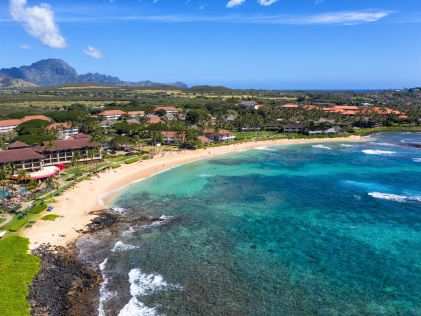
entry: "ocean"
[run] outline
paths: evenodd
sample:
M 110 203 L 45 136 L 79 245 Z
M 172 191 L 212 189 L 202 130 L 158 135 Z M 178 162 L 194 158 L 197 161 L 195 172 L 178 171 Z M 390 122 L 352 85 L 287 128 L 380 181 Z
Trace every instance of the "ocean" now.
M 104 242 L 89 237 L 79 242 L 82 257 L 100 268 L 104 278 L 98 303 L 98 315 L 421 315 L 421 148 L 421 133 L 379 133 L 366 142 L 265 147 L 188 164 L 128 186 L 113 203 L 115 209 L 132 217 L 150 216 L 161 217 L 162 221 L 147 225 L 131 225 Z

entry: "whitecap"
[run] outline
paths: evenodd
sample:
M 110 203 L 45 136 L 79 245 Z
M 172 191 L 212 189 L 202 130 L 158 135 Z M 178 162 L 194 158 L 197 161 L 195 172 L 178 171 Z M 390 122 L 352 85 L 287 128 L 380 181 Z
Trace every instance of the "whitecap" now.
M 417 202 L 421 202 L 421 196 L 416 196 L 414 195 L 410 196 L 393 194 L 377 192 L 371 192 L 367 194 L 375 198 L 393 201 L 399 202 L 401 203 L 413 201 Z
M 371 192 L 367 194 L 372 197 L 374 198 L 388 200 L 403 203 L 407 201 L 407 197 L 403 195 L 399 195 L 386 193 L 376 192 Z
M 135 249 L 138 249 L 139 247 L 134 245 L 126 244 L 121 241 L 117 241 L 112 250 L 110 251 L 112 252 L 116 252 L 127 251 Z
M 342 144 L 339 146 L 350 148 L 351 147 L 355 147 L 352 145 L 346 144 Z
M 333 148 L 323 145 L 312 145 L 313 148 L 323 149 L 330 150 Z
M 369 155 L 393 155 L 397 153 L 393 151 L 374 150 L 363 150 L 362 152 Z
M 268 147 L 256 147 L 255 150 L 266 151 L 273 151 L 275 150 Z
M 413 158 L 412 160 L 415 162 L 421 162 L 421 158 Z
M 115 296 L 116 296 L 116 292 L 107 290 L 108 280 L 105 276 L 105 270 L 108 262 L 108 258 L 106 258 L 99 266 L 103 279 L 103 281 L 100 287 L 99 294 L 99 298 L 98 315 L 100 316 L 104 316 L 106 315 L 105 308 L 105 303 L 111 298 Z
M 132 269 L 129 273 L 130 293 L 132 297 L 119 313 L 119 316 L 128 316 L 137 315 L 148 316 L 157 315 L 156 307 L 148 307 L 140 301 L 143 297 L 167 290 L 182 290 L 182 286 L 167 283 L 161 275 L 154 273 L 148 274 L 142 273 L 141 269 Z

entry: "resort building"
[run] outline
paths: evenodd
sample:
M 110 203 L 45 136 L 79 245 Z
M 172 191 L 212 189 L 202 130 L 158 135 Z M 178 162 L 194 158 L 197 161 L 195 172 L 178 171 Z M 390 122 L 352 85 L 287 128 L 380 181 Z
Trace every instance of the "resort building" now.
M 152 117 L 147 120 L 147 124 L 158 124 L 162 123 L 162 120 L 158 117 Z
M 35 120 L 53 121 L 51 119 L 43 115 L 37 115 L 35 116 L 25 116 L 25 117 L 21 119 L 1 120 L 0 121 L 0 133 L 6 133 L 13 132 L 19 125 L 28 121 Z
M 38 171 L 42 169 L 44 164 L 43 163 L 44 156 L 36 152 L 31 148 L 23 148 L 19 149 L 15 149 L 3 151 L 0 151 L 0 168 L 10 165 L 15 170 L 19 169 L 23 169 L 29 172 L 33 172 Z
M 216 131 L 212 129 L 205 129 L 204 132 L 205 136 L 209 139 L 215 142 L 227 142 L 235 140 L 235 138 L 237 137 L 227 130 L 220 130 Z
M 157 106 L 159 107 L 155 107 L 154 112 L 157 113 L 161 111 L 164 111 L 166 115 L 167 114 L 177 115 L 179 112 L 179 111 L 176 107 L 168 106 Z
M 213 141 L 205 136 L 198 136 L 198 140 L 200 141 L 203 146 L 206 146 L 211 144 L 214 143 Z
M 127 113 L 130 118 L 135 118 L 144 117 L 145 115 L 145 111 L 131 111 L 127 112 Z
M 79 133 L 79 129 L 77 128 L 72 127 L 69 123 L 55 123 L 48 126 L 47 125 L 47 129 L 58 132 L 58 138 L 63 140 L 66 139 L 67 139 L 76 135 Z
M 346 132 L 343 129 L 338 126 L 335 126 L 329 129 L 324 132 L 326 134 L 343 134 Z
M 123 111 L 119 110 L 108 110 L 100 113 L 98 115 L 101 119 L 106 120 L 115 121 L 119 120 L 122 116 L 127 115 L 127 113 Z
M 9 145 L 8 146 L 7 150 L 19 149 L 31 147 L 27 144 L 19 141 L 17 141 Z
M 101 155 L 100 145 L 95 143 L 91 142 L 89 138 L 77 138 L 79 139 L 57 140 L 52 143 L 48 142 L 43 142 L 44 148 L 40 151 L 44 156 L 44 164 L 46 165 L 66 164 L 71 163 L 76 159 L 76 161 L 81 162 L 93 161 L 102 159 L 102 153 Z
M 301 124 L 297 123 L 290 123 L 286 125 L 283 130 L 285 134 L 286 133 L 302 133 L 304 129 L 304 128 Z
M 299 105 L 297 104 L 284 104 L 286 105 L 281 105 L 280 108 L 285 109 L 298 109 L 299 107 Z
M 22 122 L 19 120 L 14 119 L 12 120 L 1 120 L 0 123 L 0 133 L 6 133 L 13 132 L 18 126 Z
M 186 136 L 187 135 L 183 132 L 171 131 L 165 131 L 161 132 L 162 139 L 164 144 L 170 145 L 174 145 L 178 144 L 184 140 Z
M 0 151 L 0 167 L 11 165 L 14 171 L 22 169 L 30 173 L 29 178 L 42 179 L 56 174 L 61 166 L 77 161 L 82 162 L 93 161 L 102 159 L 102 155 L 99 144 L 92 143 L 88 137 L 83 137 L 78 139 L 58 140 L 51 142 L 44 142 L 43 146 L 38 146 L 30 148 L 25 148 L 11 149 L 4 151 Z M 10 145 L 9 148 L 14 148 L 28 146 L 23 143 L 17 142 Z

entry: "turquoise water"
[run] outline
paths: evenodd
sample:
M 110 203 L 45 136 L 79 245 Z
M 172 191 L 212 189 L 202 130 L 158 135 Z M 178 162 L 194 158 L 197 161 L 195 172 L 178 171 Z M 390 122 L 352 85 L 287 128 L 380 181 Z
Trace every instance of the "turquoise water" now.
M 408 142 L 421 142 L 421 133 L 395 133 L 377 135 L 375 140 L 366 143 L 350 144 L 300 145 L 259 149 L 189 164 L 132 185 L 113 203 L 132 215 L 168 216 L 161 225 L 134 227 L 118 235 L 106 253 L 107 258 L 101 266 L 106 280 L 101 290 L 100 315 L 385 315 L 421 315 L 421 150 L 407 146 Z

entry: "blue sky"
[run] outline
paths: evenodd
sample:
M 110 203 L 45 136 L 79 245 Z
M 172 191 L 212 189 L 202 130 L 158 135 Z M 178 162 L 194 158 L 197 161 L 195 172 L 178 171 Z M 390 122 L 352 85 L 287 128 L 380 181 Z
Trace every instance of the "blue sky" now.
M 148 80 L 163 82 L 183 81 L 190 85 L 199 84 L 223 85 L 242 88 L 297 89 L 390 88 L 421 86 L 421 1 L 417 0 L 236 0 L 117 0 L 70 1 L 62 0 L 0 0 L 0 67 L 8 67 L 31 63 L 44 58 L 63 58 L 81 73 L 98 72 L 118 76 L 123 80 L 131 81 Z

